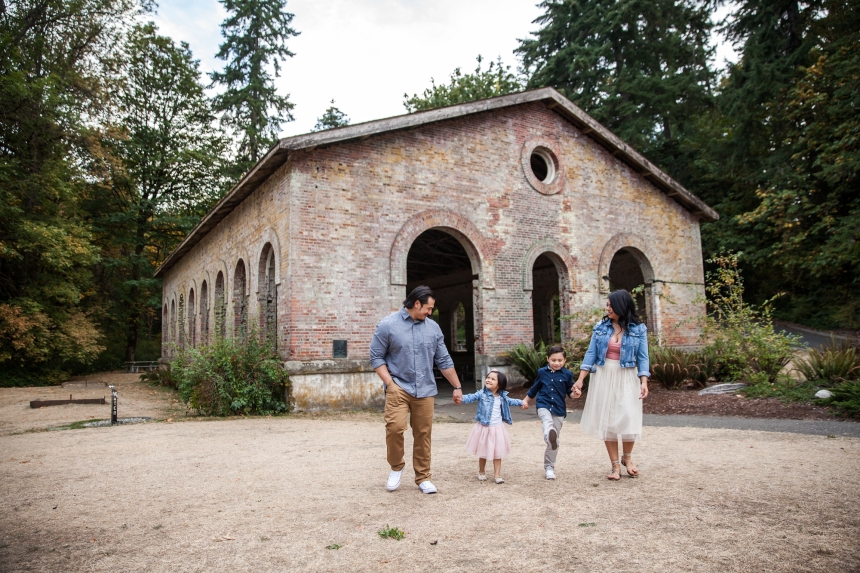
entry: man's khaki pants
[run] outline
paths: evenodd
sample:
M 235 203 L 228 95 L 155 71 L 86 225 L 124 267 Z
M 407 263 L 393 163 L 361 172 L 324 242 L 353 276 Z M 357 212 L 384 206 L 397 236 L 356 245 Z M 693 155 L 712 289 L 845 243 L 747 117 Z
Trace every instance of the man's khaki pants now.
M 407 426 L 407 415 L 409 415 L 412 428 L 413 442 L 413 466 L 415 473 L 415 484 L 431 479 L 430 467 L 431 463 L 431 437 L 435 397 L 414 398 L 393 382 L 387 388 L 384 416 L 386 427 L 387 459 L 392 471 L 400 471 L 405 467 L 404 454 L 404 436 Z

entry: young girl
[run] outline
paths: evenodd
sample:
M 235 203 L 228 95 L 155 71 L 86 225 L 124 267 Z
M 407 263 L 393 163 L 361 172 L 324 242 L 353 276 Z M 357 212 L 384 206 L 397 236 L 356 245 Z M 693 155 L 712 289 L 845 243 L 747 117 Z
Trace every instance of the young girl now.
M 511 452 L 511 439 L 501 422 L 512 424 L 510 406 L 523 406 L 523 400 L 508 398 L 506 390 L 507 380 L 503 373 L 491 370 L 484 381 L 484 390 L 463 396 L 463 403 L 479 402 L 475 418 L 476 422 L 467 441 L 466 450 L 471 454 L 479 456 L 479 467 L 478 480 L 486 481 L 485 469 L 487 459 L 492 459 L 494 467 L 494 481 L 498 484 L 505 483 L 500 474 L 501 460 Z

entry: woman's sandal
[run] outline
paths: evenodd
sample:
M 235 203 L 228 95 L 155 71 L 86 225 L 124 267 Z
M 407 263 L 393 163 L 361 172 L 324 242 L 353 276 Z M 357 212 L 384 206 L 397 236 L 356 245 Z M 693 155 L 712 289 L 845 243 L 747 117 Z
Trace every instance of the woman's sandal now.
M 631 454 L 623 454 L 621 460 L 621 464 L 625 466 L 626 471 L 628 475 L 633 478 L 638 477 L 639 473 L 638 467 L 634 465 L 631 459 Z
M 611 461 L 612 466 L 611 473 L 607 477 L 608 480 L 616 481 L 620 480 L 620 464 L 618 460 L 614 460 L 616 461 Z

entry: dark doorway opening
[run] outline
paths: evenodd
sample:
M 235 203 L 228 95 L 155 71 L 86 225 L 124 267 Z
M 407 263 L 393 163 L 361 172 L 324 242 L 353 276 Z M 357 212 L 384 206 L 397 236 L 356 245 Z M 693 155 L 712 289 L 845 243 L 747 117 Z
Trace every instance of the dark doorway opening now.
M 645 287 L 645 279 L 642 267 L 637 254 L 627 248 L 623 248 L 615 253 L 610 264 L 609 273 L 609 282 L 610 292 L 620 289 L 624 289 L 632 293 L 637 306 L 637 314 L 644 323 L 648 324 L 647 296 L 644 288 L 640 288 L 637 293 L 632 292 L 639 287 Z
M 468 254 L 458 239 L 443 230 L 430 229 L 418 236 L 411 246 L 407 258 L 407 285 L 405 294 L 422 284 L 432 288 L 436 297 L 436 312 L 432 318 L 438 323 L 445 337 L 445 344 L 453 360 L 465 393 L 474 392 L 476 387 L 475 372 L 475 356 L 473 282 L 478 277 L 472 273 L 472 264 Z M 450 385 L 437 371 L 437 382 L 440 392 L 448 394 L 451 390 Z
M 534 343 L 538 344 L 542 340 L 547 346 L 561 342 L 561 331 L 559 290 L 560 278 L 555 264 L 546 254 L 542 254 L 536 259 L 532 269 L 533 277 L 532 303 L 534 334 Z

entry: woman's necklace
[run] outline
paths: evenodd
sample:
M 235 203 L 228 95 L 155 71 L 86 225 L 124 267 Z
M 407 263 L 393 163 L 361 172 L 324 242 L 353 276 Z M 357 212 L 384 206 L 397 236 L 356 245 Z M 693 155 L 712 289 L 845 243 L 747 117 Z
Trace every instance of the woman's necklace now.
M 613 342 L 617 344 L 621 342 L 622 328 L 615 323 L 613 323 Z

